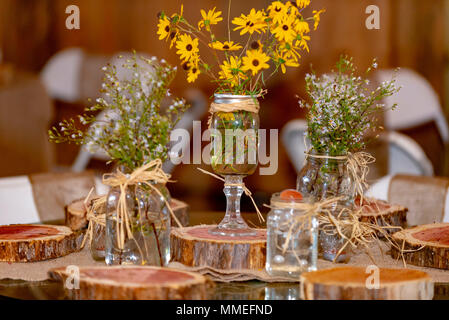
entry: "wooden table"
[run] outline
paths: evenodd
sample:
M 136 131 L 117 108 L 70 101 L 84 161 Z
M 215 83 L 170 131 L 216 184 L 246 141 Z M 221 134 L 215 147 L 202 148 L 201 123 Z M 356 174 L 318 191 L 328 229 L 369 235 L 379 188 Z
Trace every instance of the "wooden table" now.
M 295 300 L 299 299 L 299 283 L 266 283 L 258 281 L 246 281 L 248 282 L 217 283 L 215 288 L 210 290 L 209 295 L 209 299 L 214 300 Z M 48 299 L 57 300 L 64 299 L 64 295 L 62 285 L 58 282 L 49 280 L 34 282 L 7 279 L 5 280 L 0 280 L 0 299 L 29 299 L 44 300 Z M 219 222 L 223 216 L 223 213 L 215 212 L 195 212 L 190 214 L 190 225 L 207 224 L 211 224 Z M 449 283 L 436 283 L 434 300 L 449 300 Z M 243 214 L 243 216 L 248 223 L 253 226 L 260 226 L 256 214 Z

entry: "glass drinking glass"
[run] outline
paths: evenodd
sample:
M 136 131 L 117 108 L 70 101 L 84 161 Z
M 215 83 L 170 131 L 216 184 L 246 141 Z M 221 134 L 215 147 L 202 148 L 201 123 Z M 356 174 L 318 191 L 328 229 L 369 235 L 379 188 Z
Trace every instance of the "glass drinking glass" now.
M 257 168 L 258 158 L 257 152 L 258 148 L 258 140 L 259 118 L 257 113 L 239 110 L 232 112 L 216 112 L 212 115 L 211 126 L 211 165 L 215 173 L 224 177 L 225 183 L 223 189 L 227 199 L 227 207 L 225 216 L 218 226 L 209 232 L 216 235 L 237 236 L 247 236 L 256 235 L 256 231 L 250 228 L 241 216 L 240 209 L 240 202 L 241 196 L 244 191 L 243 186 L 243 181 L 244 177 L 253 174 Z M 239 103 L 256 98 L 244 95 L 220 94 L 215 94 L 214 104 L 228 104 Z

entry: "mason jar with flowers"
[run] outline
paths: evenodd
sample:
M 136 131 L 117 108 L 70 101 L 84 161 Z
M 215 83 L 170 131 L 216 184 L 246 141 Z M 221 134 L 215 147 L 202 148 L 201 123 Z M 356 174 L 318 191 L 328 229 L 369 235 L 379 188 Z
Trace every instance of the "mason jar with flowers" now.
M 317 201 L 332 198 L 339 199 L 335 204 L 334 212 L 337 219 L 346 219 L 353 206 L 356 195 L 362 195 L 366 184 L 366 176 L 368 172 L 368 165 L 376 159 L 362 151 L 368 142 L 367 133 L 374 132 L 380 128 L 375 115 L 386 110 L 386 106 L 380 102 L 382 98 L 395 94 L 399 89 L 395 84 L 395 78 L 384 82 L 374 89 L 369 89 L 369 80 L 357 75 L 352 57 L 342 56 L 336 65 L 336 70 L 318 77 L 313 73 L 306 75 L 306 90 L 311 102 L 310 104 L 300 100 L 300 106 L 307 109 L 307 128 L 305 140 L 307 149 L 306 163 L 298 175 L 297 184 L 297 190 L 304 195 L 313 197 Z M 329 260 L 343 262 L 349 260 L 349 251 L 339 251 L 346 244 L 351 235 L 338 234 L 335 227 L 329 225 L 325 228 L 321 228 L 320 241 L 323 257 Z M 377 67 L 377 63 L 374 59 L 371 65 L 367 70 L 366 75 Z M 395 104 L 388 109 L 395 109 Z
M 173 213 L 169 205 L 170 195 L 165 185 L 169 180 L 169 175 L 162 170 L 162 163 L 167 157 L 167 147 L 170 140 L 170 133 L 183 113 L 188 107 L 183 99 L 171 97 L 168 88 L 176 73 L 176 67 L 172 67 L 163 60 L 159 61 L 156 57 L 149 58 L 139 57 L 135 53 L 130 58 L 119 57 L 124 69 L 129 76 L 121 77 L 115 64 L 104 67 L 105 77 L 101 92 L 103 96 L 97 99 L 94 105 L 86 108 L 85 113 L 77 118 L 62 121 L 59 127 L 49 131 L 50 140 L 58 143 L 67 142 L 83 145 L 92 152 L 103 150 L 109 157 L 116 168 L 112 173 L 103 175 L 103 183 L 111 188 L 109 193 L 96 199 L 93 208 L 97 208 L 104 203 L 105 213 L 88 212 L 89 225 L 88 234 L 94 241 L 99 232 L 105 234 L 105 260 L 108 265 L 121 264 L 145 264 L 162 266 L 168 264 L 170 257 L 170 217 Z M 173 99 L 165 109 L 161 107 L 163 99 Z M 80 123 L 89 127 L 86 131 L 78 128 Z M 95 250 L 95 243 L 91 247 Z
M 216 177 L 224 181 L 224 192 L 227 198 L 227 207 L 225 217 L 217 227 L 209 232 L 216 235 L 237 236 L 249 236 L 255 234 L 255 230 L 250 229 L 240 214 L 240 198 L 243 193 L 252 195 L 243 183 L 243 178 L 254 173 L 257 167 L 258 132 L 259 126 L 259 100 L 266 92 L 264 83 L 280 69 L 284 74 L 287 68 L 296 68 L 304 51 L 309 52 L 310 28 L 317 29 L 323 10 L 315 11 L 309 16 L 305 16 L 305 11 L 310 4 L 310 0 L 284 1 L 272 1 L 268 7 L 260 10 L 252 8 L 248 14 L 231 17 L 231 0 L 229 0 L 226 19 L 216 8 L 207 11 L 201 10 L 201 20 L 196 24 L 192 24 L 184 17 L 183 6 L 180 12 L 170 15 L 163 12 L 159 14 L 158 34 L 160 40 L 170 41 L 170 48 L 176 47 L 182 68 L 187 72 L 187 82 L 194 82 L 202 74 L 209 76 L 217 86 L 210 110 L 209 126 L 211 130 L 211 164 Z M 217 35 L 214 30 L 219 24 L 227 21 L 227 35 Z M 212 50 L 212 55 L 206 55 L 200 52 L 204 49 Z M 234 40 L 234 32 L 239 32 L 238 41 Z M 205 57 L 211 57 L 211 62 Z

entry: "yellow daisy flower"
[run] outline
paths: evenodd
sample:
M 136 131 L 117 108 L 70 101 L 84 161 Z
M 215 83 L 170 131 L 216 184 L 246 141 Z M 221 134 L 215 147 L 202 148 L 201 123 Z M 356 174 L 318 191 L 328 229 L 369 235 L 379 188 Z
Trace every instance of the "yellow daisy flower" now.
M 316 30 L 320 22 L 320 14 L 325 12 L 324 8 L 323 10 L 318 10 L 320 11 L 315 10 L 314 9 L 312 13 L 315 15 L 313 16 L 314 22 L 314 30 Z
M 201 9 L 202 20 L 198 22 L 198 28 L 200 31 L 202 27 L 206 27 L 206 30 L 210 31 L 210 25 L 214 25 L 219 24 L 217 23 L 223 20 L 223 18 L 219 16 L 223 13 L 220 11 L 215 12 L 215 6 L 211 11 L 210 9 L 206 15 L 205 11 Z
M 279 23 L 282 19 L 283 16 L 287 14 L 288 10 L 288 7 L 283 3 L 279 1 L 273 1 L 268 7 L 269 16 L 272 20 L 273 24 Z
M 296 0 L 296 3 L 297 7 L 302 9 L 305 8 L 310 5 L 311 1 L 312 0 Z
M 187 80 L 189 83 L 193 83 L 198 77 L 201 72 L 197 65 L 193 65 L 188 71 L 187 76 Z
M 257 74 L 260 70 L 269 68 L 269 65 L 265 62 L 268 62 L 270 59 L 266 54 L 259 50 L 249 50 L 248 52 L 247 50 L 247 55 L 242 59 L 243 61 L 242 71 L 247 71 L 251 70 L 252 74 L 253 75 Z
M 297 40 L 295 45 L 300 47 L 308 52 L 310 52 L 307 42 L 308 41 L 310 41 L 310 36 L 303 35 L 300 40 Z
M 263 48 L 263 46 L 260 40 L 256 41 L 254 41 L 249 45 L 251 46 L 249 46 L 251 50 L 262 50 Z
M 176 41 L 176 47 L 178 50 L 176 53 L 180 55 L 180 59 L 186 61 L 191 60 L 199 51 L 198 47 L 199 41 L 197 38 L 192 39 L 190 35 L 189 35 L 184 34 L 180 36 L 178 41 Z
M 226 41 L 222 43 L 223 42 L 217 41 L 212 42 L 214 43 L 209 44 L 210 47 L 217 50 L 226 51 L 235 51 L 241 49 L 242 47 L 241 45 L 232 41 Z
M 289 1 L 288 0 L 285 4 L 288 9 L 288 14 L 299 15 L 300 15 L 300 13 L 298 9 L 297 5 Z
M 300 41 L 295 41 L 294 44 L 285 43 L 280 45 L 279 46 L 277 50 L 282 56 L 287 57 L 288 57 L 298 62 L 301 57 L 301 56 L 298 51 L 302 48 L 298 46 L 299 42 Z
M 309 22 L 303 21 L 297 21 L 297 22 L 294 26 L 296 33 L 302 35 L 310 32 L 310 27 L 308 23 Z
M 299 63 L 297 61 L 296 57 L 292 55 L 293 54 L 286 52 L 288 53 L 280 54 L 278 53 L 276 58 L 277 58 L 280 63 L 281 70 L 284 75 L 286 72 L 286 67 L 299 67 Z
M 261 11 L 257 11 L 253 8 L 248 15 L 241 14 L 241 17 L 235 17 L 232 21 L 233 25 L 234 24 L 238 26 L 232 30 L 235 31 L 241 29 L 240 35 L 247 33 L 253 34 L 255 32 L 260 33 L 265 31 L 264 29 L 266 25 L 265 21 L 265 14 Z
M 165 16 L 161 19 L 159 19 L 159 24 L 157 25 L 158 29 L 157 33 L 159 36 L 159 40 L 162 40 L 169 36 L 170 32 L 170 20 Z
M 239 81 L 242 80 L 246 79 L 246 78 L 245 74 L 241 71 L 242 61 L 238 57 L 230 56 L 229 61 L 224 60 L 222 65 L 220 65 L 219 78 L 222 79 L 229 81 L 229 85 L 230 84 L 232 88 L 239 85 Z
M 169 37 L 171 39 L 170 46 L 169 48 L 171 49 L 178 39 L 179 31 L 176 29 L 175 29 L 171 31 Z
M 284 15 L 281 21 L 278 25 L 273 31 L 273 33 L 278 40 L 280 41 L 284 41 L 288 43 L 290 43 L 295 39 L 297 34 L 296 33 L 294 29 L 294 25 L 296 18 L 294 15 Z

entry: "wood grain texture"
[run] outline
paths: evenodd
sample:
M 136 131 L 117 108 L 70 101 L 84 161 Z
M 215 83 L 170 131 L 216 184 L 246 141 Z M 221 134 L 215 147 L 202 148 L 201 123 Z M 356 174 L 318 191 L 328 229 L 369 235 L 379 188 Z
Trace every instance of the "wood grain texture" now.
M 7 239 L 0 237 L 0 261 L 11 262 L 30 262 L 41 261 L 61 257 L 80 250 L 81 243 L 83 238 L 83 232 L 74 232 L 67 227 L 63 226 L 37 225 L 10 225 L 22 227 L 33 226 L 49 228 L 56 230 L 56 234 L 52 234 L 45 236 L 39 236 L 20 239 Z
M 189 272 L 166 268 L 143 266 L 109 266 L 105 267 L 80 267 L 79 290 L 69 290 L 64 284 L 64 290 L 69 298 L 79 300 L 177 300 L 183 299 L 190 300 L 206 299 L 207 295 L 207 290 L 213 284 L 204 277 L 198 274 Z M 49 271 L 49 275 L 53 279 L 61 281 L 65 283 L 70 274 L 66 272 L 66 268 L 57 268 Z
M 389 226 L 405 228 L 407 227 L 407 215 L 408 209 L 402 206 L 394 204 L 389 204 L 388 202 L 378 199 L 365 197 L 364 202 L 362 206 L 362 211 L 360 215 L 360 221 L 375 224 L 379 226 Z M 395 228 L 388 228 L 384 230 L 389 234 L 392 234 L 396 232 L 401 229 Z M 378 236 L 381 236 L 380 232 Z
M 407 263 L 418 266 L 445 269 L 449 269 L 449 223 L 438 223 L 434 224 L 423 225 L 401 231 L 393 234 L 393 239 L 402 249 L 402 256 L 399 248 L 391 247 L 391 256 L 394 258 L 404 258 Z
M 173 228 L 171 235 L 171 249 L 172 261 L 176 261 L 188 266 L 207 266 L 219 269 L 261 269 L 265 267 L 266 255 L 266 230 L 261 229 L 256 237 L 235 238 L 207 235 L 208 230 L 216 227 L 215 225 L 186 227 L 184 228 Z
M 381 268 L 379 272 L 379 278 L 380 280 L 378 288 L 367 288 L 366 281 L 371 273 L 367 273 L 365 267 L 341 267 L 321 270 L 302 274 L 300 278 L 300 294 L 302 299 L 309 300 L 429 300 L 433 298 L 433 284 L 430 277 L 424 272 L 416 270 L 404 269 L 391 269 Z

